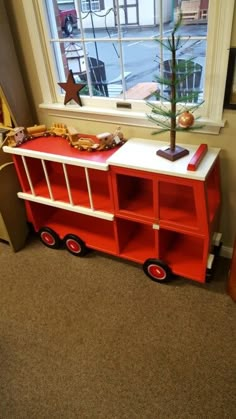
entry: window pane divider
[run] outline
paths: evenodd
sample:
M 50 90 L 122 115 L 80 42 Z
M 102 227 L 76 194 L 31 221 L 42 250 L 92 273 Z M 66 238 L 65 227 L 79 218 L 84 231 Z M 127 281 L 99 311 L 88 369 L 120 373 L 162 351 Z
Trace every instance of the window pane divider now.
M 89 91 L 89 95 L 91 96 L 93 95 L 92 86 L 92 82 L 90 73 L 89 68 L 89 63 L 87 54 L 86 49 L 85 43 L 86 43 L 84 35 L 84 29 L 82 23 L 81 25 L 82 19 L 81 7 L 80 9 L 79 5 L 77 8 L 79 16 L 80 25 L 80 29 L 82 37 L 82 40 L 80 37 L 78 42 L 77 40 L 76 42 L 76 38 L 74 39 L 73 40 L 74 43 L 79 42 L 81 42 L 85 61 L 86 72 L 87 76 L 87 80 Z
M 119 0 L 115 0 L 116 14 L 117 19 L 118 37 L 117 41 L 119 46 L 119 52 L 120 58 L 119 56 L 120 62 L 121 72 L 122 78 L 122 82 L 123 98 L 126 99 L 126 86 L 124 74 L 124 64 L 123 55 L 121 31 L 120 18 L 120 11 L 118 1 Z M 113 39 L 113 42 L 116 41 L 116 39 Z
M 161 44 L 159 45 L 160 49 L 160 74 L 162 78 L 164 74 L 163 58 L 164 54 L 163 53 L 163 49 L 161 45 Z M 164 39 L 163 34 L 163 19 L 160 19 L 160 39 L 162 40 Z M 163 14 L 162 1 L 160 1 L 159 8 L 159 14 L 162 18 Z M 162 97 L 163 95 L 163 85 L 161 85 L 160 88 L 160 93 Z M 163 102 L 163 99 L 160 99 L 161 102 Z
M 155 37 L 149 37 L 151 38 L 143 37 L 137 37 L 135 38 L 131 37 L 127 37 L 125 38 L 117 36 L 118 37 L 113 37 L 112 39 L 108 38 L 95 38 L 97 42 L 114 43 L 114 41 L 119 42 L 123 42 L 121 43 L 128 42 L 144 41 L 148 42 L 153 41 Z M 85 38 L 51 38 L 50 41 L 52 43 L 66 43 L 64 42 L 72 43 L 76 43 L 80 42 L 85 44 L 88 42 L 95 42 L 94 38 L 89 38 L 83 37 Z M 191 38 L 188 36 L 180 36 L 181 41 L 182 40 L 205 40 L 207 36 L 191 36 Z M 157 35 L 156 37 L 160 37 L 164 40 L 166 40 L 170 37 L 166 36 Z

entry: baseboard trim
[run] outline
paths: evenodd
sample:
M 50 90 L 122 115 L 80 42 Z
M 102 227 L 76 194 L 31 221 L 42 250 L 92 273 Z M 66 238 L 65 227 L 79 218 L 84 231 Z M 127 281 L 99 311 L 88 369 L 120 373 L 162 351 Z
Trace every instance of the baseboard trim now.
M 221 246 L 220 255 L 223 257 L 231 259 L 233 254 L 233 248 L 231 247 L 221 245 L 223 246 Z

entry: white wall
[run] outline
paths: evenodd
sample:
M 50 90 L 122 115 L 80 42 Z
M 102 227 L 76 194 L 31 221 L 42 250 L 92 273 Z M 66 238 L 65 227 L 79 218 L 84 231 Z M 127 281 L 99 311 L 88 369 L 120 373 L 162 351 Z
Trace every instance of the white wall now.
M 147 1 L 143 0 L 139 0 L 139 13 L 140 25 L 158 25 L 160 22 L 160 0 L 151 0 Z M 172 0 L 164 0 L 162 8 L 163 8 L 162 12 L 163 18 L 163 23 L 168 23 L 172 18 Z

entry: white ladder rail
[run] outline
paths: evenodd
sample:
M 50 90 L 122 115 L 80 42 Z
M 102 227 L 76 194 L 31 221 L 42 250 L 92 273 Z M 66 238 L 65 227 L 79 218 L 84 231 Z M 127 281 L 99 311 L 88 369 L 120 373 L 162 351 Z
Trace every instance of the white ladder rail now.
M 53 202 L 55 200 L 53 194 L 51 187 L 50 181 L 48 175 L 47 169 L 45 163 L 45 161 L 41 159 L 41 161 L 45 177 L 49 193 L 50 197 L 50 198 Z
M 69 200 L 70 204 L 73 205 L 74 205 L 72 196 L 71 191 L 70 184 L 67 171 L 66 166 L 64 163 L 62 163 L 64 175 L 67 189 Z
M 34 189 L 33 184 L 31 180 L 30 174 L 28 168 L 25 157 L 23 155 L 21 156 L 24 167 L 26 174 L 28 182 L 30 187 L 31 193 L 32 195 L 36 196 L 35 190 Z
M 94 207 L 93 203 L 92 194 L 90 182 L 89 175 L 87 167 L 84 168 L 85 172 L 86 180 L 88 191 L 90 206 L 93 211 L 94 211 Z

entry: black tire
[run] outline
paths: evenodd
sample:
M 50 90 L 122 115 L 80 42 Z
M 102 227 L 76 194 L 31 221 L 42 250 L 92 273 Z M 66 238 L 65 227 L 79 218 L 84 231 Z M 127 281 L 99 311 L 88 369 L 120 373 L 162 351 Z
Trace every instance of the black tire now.
M 69 234 L 64 237 L 63 242 L 67 250 L 72 254 L 76 256 L 83 257 L 87 252 L 87 248 L 85 244 L 82 239 L 81 240 L 78 236 L 71 234 Z
M 61 242 L 59 237 L 56 232 L 54 232 L 51 228 L 47 227 L 43 227 L 39 230 L 38 234 L 40 239 L 43 244 L 50 248 L 57 249 L 60 247 Z
M 71 19 L 69 18 L 67 18 L 66 22 L 65 20 L 65 25 L 64 30 L 66 35 L 69 36 L 73 33 L 73 23 Z
M 146 275 L 153 281 L 158 283 L 162 283 L 170 281 L 172 277 L 172 273 L 170 268 L 165 263 L 158 259 L 147 259 L 143 265 L 143 269 Z

